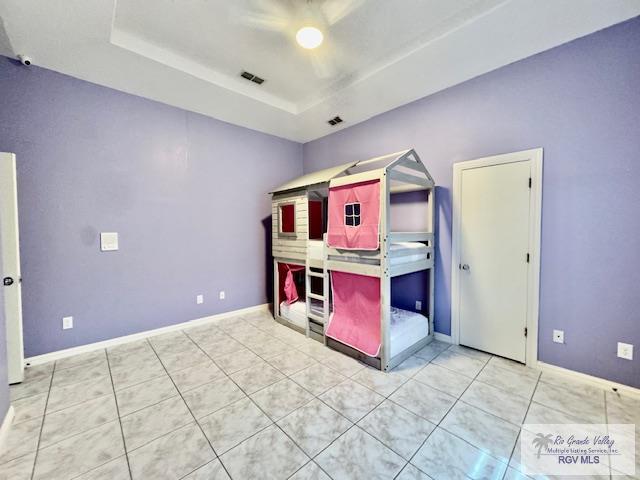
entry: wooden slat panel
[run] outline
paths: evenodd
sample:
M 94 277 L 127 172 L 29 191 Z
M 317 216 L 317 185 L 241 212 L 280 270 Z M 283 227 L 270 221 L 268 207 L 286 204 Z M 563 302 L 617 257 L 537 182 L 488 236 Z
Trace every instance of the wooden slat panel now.
M 295 252 L 285 251 L 287 252 L 274 251 L 273 254 L 274 258 L 286 261 L 288 259 L 297 260 L 303 262 L 304 262 L 305 258 L 305 256 L 306 255 Z
M 307 249 L 305 246 L 297 245 L 273 245 L 272 248 L 273 251 L 288 251 L 305 252 L 306 254 Z
M 391 232 L 389 235 L 389 241 L 393 243 L 396 242 L 422 242 L 426 241 L 433 242 L 433 234 L 428 232 Z
M 426 259 L 415 262 L 405 263 L 397 265 L 392 265 L 390 268 L 390 274 L 392 277 L 429 269 L 433 267 L 433 259 Z
M 298 237 L 306 240 L 307 238 L 308 228 L 306 224 L 302 225 L 299 225 L 296 232 L 297 236 Z M 281 239 L 290 238 L 295 239 L 296 235 L 281 235 L 277 228 L 272 228 L 272 234 L 273 238 L 283 238 Z
M 306 240 L 298 239 L 276 238 L 273 241 L 272 245 L 275 246 L 296 246 L 305 247 L 306 249 L 307 244 Z
M 272 249 L 275 255 L 275 252 L 281 252 L 279 253 L 286 252 L 293 252 L 303 254 L 306 256 L 306 248 L 302 247 L 275 247 Z

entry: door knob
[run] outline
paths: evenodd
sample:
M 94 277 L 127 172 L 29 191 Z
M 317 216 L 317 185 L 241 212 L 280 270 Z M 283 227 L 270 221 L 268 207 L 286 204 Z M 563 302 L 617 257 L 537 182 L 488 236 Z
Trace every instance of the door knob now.
M 3 285 L 5 286 L 9 286 L 13 284 L 14 282 L 13 278 L 11 277 L 5 277 L 3 280 Z
M 465 271 L 469 271 L 470 269 L 469 265 L 467 264 L 463 264 L 461 268 Z

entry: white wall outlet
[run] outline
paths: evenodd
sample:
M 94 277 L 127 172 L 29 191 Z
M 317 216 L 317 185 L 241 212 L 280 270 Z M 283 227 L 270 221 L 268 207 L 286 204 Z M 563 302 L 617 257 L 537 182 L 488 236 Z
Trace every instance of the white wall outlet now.
M 563 344 L 564 342 L 564 331 L 562 330 L 553 330 L 553 342 Z
M 71 316 L 66 316 L 68 317 L 63 317 L 63 330 L 70 329 L 74 328 L 73 327 L 73 317 Z
M 225 291 L 220 291 L 219 294 L 219 298 L 220 300 L 224 300 L 225 298 Z
M 102 251 L 117 251 L 119 247 L 118 244 L 118 232 L 100 232 L 101 248 Z
M 196 303 L 199 304 L 203 304 L 204 302 L 204 296 L 202 294 L 198 294 L 196 298 Z
M 633 346 L 634 345 L 625 343 L 619 342 L 617 344 L 617 357 L 629 360 L 633 360 Z
M 418 311 L 422 310 L 422 302 L 418 300 L 415 303 L 415 309 Z

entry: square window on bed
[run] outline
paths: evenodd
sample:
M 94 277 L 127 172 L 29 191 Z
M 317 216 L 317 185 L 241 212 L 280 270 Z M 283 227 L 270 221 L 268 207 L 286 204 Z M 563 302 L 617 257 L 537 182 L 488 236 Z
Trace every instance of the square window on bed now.
M 350 203 L 345 205 L 345 225 L 354 227 L 359 226 L 361 222 L 360 213 L 360 203 Z
M 295 221 L 295 204 L 291 203 L 286 204 L 281 204 L 279 207 L 279 233 L 284 234 L 293 235 L 296 231 L 295 226 L 296 222 Z

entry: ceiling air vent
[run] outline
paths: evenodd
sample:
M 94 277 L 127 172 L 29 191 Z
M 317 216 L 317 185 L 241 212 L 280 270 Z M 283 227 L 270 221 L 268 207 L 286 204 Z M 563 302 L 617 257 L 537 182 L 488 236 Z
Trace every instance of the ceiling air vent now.
M 240 75 L 247 80 L 251 81 L 259 85 L 261 84 L 265 81 L 264 79 L 244 70 Z
M 334 126 L 342 122 L 343 120 L 338 116 L 337 116 L 333 118 L 327 121 L 332 126 Z

